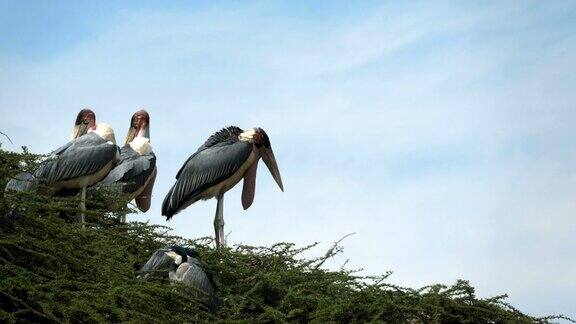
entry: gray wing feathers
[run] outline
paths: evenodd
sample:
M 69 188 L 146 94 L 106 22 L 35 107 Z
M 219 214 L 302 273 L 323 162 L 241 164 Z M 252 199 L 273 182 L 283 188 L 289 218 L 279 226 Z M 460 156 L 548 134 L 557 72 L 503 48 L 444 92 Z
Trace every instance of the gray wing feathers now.
M 180 175 L 189 161 L 194 158 L 197 153 L 206 149 L 217 145 L 221 146 L 224 145 L 228 145 L 238 141 L 238 136 L 244 131 L 238 127 L 234 126 L 229 126 L 218 131 L 209 137 L 207 141 L 201 146 L 197 149 L 196 153 L 189 157 L 187 161 L 183 165 L 178 172 L 175 179 L 178 179 Z
M 136 152 L 131 149 L 132 148 L 126 147 L 122 147 L 120 151 L 121 157 L 120 161 L 109 173 L 100 183 L 105 185 L 114 183 L 120 180 L 127 173 L 131 166 L 131 162 L 130 160 Z
M 70 141 L 59 148 L 55 150 L 50 153 L 49 152 L 49 157 L 54 157 L 54 156 L 62 154 L 65 150 L 69 148 L 74 142 L 75 141 Z
M 248 158 L 252 150 L 252 145 L 244 142 L 236 142 L 223 145 L 216 145 L 195 153 L 187 162 L 182 169 L 175 184 L 165 198 L 162 208 L 162 214 L 170 217 L 179 211 L 180 206 L 190 199 L 195 199 L 204 190 L 222 181 L 237 171 Z
M 191 286 L 195 287 L 199 290 L 208 295 L 214 294 L 214 289 L 208 277 L 201 267 L 199 261 L 193 258 L 189 258 L 188 263 L 190 265 L 188 269 L 184 274 L 182 278 L 182 282 Z
M 181 278 L 178 278 L 178 280 L 196 290 L 196 297 L 203 300 L 208 306 L 214 309 L 217 307 L 217 302 L 214 288 L 211 283 L 208 277 L 202 268 L 200 263 L 196 258 L 189 257 L 187 263 L 180 266 L 181 267 L 187 266 L 187 268 L 185 272 Z
M 80 137 L 59 154 L 50 159 L 45 161 L 36 172 L 35 176 L 50 184 L 57 182 L 76 178 L 82 176 L 94 174 L 114 159 L 118 149 L 113 143 L 107 142 L 96 134 L 90 133 Z
M 37 182 L 35 176 L 28 172 L 23 172 L 16 174 L 13 178 L 9 180 L 6 186 L 5 191 L 22 192 L 29 192 L 33 191 L 36 187 Z
M 37 179 L 30 173 L 26 172 L 22 172 L 17 174 L 7 182 L 5 189 L 5 200 L 9 203 L 8 210 L 6 216 L 10 219 L 14 219 L 17 215 L 26 210 L 22 207 L 17 207 L 18 196 L 14 193 L 20 193 L 25 192 L 29 193 L 35 191 L 37 187 Z M 21 198 L 24 200 L 27 200 L 26 196 Z
M 150 275 L 159 274 L 166 274 L 170 270 L 171 264 L 175 261 L 167 255 L 166 255 L 165 251 L 159 250 L 154 252 L 150 258 L 144 265 L 139 272 L 143 274 L 147 277 Z
M 115 183 L 120 183 L 123 188 L 123 193 L 130 193 L 134 192 L 143 186 L 155 168 L 156 158 L 153 152 L 147 155 L 141 156 L 131 148 L 126 146 L 121 149 L 121 160 L 117 166 L 112 170 L 109 173 L 106 178 L 101 181 L 101 185 L 111 185 Z

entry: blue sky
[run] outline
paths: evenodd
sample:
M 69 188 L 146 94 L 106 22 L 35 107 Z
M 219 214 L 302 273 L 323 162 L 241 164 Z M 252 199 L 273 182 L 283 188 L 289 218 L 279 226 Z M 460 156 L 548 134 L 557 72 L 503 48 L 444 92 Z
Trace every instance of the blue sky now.
M 561 313 L 575 316 L 576 262 L 573 252 L 576 241 L 576 146 L 572 138 L 576 115 L 576 5 L 569 1 L 412 2 L 243 2 L 139 1 L 105 2 L 83 1 L 0 1 L 0 130 L 10 135 L 15 144 L 3 143 L 3 148 L 17 150 L 22 144 L 42 154 L 67 141 L 77 111 L 88 106 L 96 112 L 98 121 L 112 123 L 119 141 L 123 139 L 132 113 L 141 107 L 150 111 L 152 141 L 160 167 L 151 211 L 130 218 L 166 224 L 160 214 L 160 204 L 182 162 L 214 131 L 231 124 L 246 128 L 260 125 L 270 135 L 287 192 L 281 193 L 264 167 L 260 169 L 253 207 L 242 211 L 239 187 L 226 194 L 225 217 L 229 243 L 268 244 L 284 240 L 302 245 L 320 240 L 318 252 L 349 232 L 357 233 L 344 241 L 345 253 L 328 266 L 336 268 L 349 259 L 349 268 L 364 268 L 367 275 L 393 270 L 391 282 L 415 287 L 437 282 L 450 283 L 460 278 L 470 280 L 481 297 L 508 293 L 512 304 L 535 315 Z M 211 236 L 215 200 L 192 205 L 169 223 L 176 233 L 189 237 Z

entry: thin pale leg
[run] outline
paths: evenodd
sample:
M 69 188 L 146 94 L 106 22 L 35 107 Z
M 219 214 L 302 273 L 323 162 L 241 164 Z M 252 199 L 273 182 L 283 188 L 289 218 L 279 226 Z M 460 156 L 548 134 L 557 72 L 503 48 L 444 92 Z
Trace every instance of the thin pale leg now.
M 85 204 L 86 198 L 86 187 L 83 187 L 81 191 L 81 196 L 80 209 L 81 211 L 79 217 L 80 221 L 82 225 L 82 228 L 85 228 L 85 214 L 86 208 Z
M 224 223 L 223 210 L 223 200 L 224 194 L 217 195 L 217 206 L 216 213 L 214 221 L 216 248 L 220 248 L 221 245 L 225 245 L 224 227 L 225 221 Z

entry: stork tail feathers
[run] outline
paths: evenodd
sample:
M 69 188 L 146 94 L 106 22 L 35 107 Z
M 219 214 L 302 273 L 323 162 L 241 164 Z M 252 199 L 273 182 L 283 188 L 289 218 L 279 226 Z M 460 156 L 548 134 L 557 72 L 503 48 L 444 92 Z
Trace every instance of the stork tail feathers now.
M 174 186 L 173 186 L 164 198 L 162 206 L 162 216 L 166 216 L 167 220 L 170 220 L 176 212 L 175 208 L 173 207 L 171 203 L 172 195 L 174 190 Z

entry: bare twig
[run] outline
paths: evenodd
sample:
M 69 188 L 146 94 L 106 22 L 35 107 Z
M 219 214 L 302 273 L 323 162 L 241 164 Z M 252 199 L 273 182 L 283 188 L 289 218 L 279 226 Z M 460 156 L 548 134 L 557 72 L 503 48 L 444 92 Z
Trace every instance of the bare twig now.
M 0 131 L 0 134 L 4 135 L 9 141 L 12 145 L 13 143 L 10 137 L 6 134 Z
M 329 250 L 325 253 L 324 257 L 320 258 L 319 262 L 313 267 L 314 270 L 319 269 L 320 265 L 321 267 L 327 259 L 342 251 L 342 249 L 339 245 L 342 241 L 348 237 L 357 234 L 354 232 L 346 235 L 334 243 L 333 244 Z

